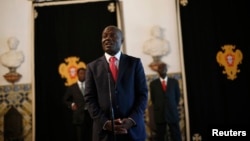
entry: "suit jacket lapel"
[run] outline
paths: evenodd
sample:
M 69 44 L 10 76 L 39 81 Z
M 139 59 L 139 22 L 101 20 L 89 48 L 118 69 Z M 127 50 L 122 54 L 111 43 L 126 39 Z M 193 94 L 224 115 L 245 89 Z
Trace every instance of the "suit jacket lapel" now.
M 104 55 L 99 59 L 103 62 L 101 62 L 104 67 L 104 68 L 107 73 L 110 72 L 109 67 L 109 65 Z
M 120 59 L 118 73 L 118 78 L 117 82 L 121 79 L 122 75 L 126 72 L 126 68 L 128 68 L 129 67 L 127 62 L 129 61 L 126 61 L 127 57 L 128 56 L 126 56 L 122 54 L 121 53 Z
M 103 69 L 101 71 L 105 73 L 106 71 L 106 76 L 104 77 L 107 78 L 103 80 L 108 80 L 108 78 L 111 83 L 111 86 L 115 85 L 115 83 L 113 79 L 112 80 L 112 75 L 109 67 L 109 63 L 107 61 L 105 56 L 104 55 L 100 58 L 99 62 L 100 60 L 100 66 L 101 64 L 100 68 Z M 109 78 L 108 76 L 109 74 Z M 118 77 L 119 79 L 119 76 Z
M 122 76 L 126 71 L 126 67 L 127 68 L 129 67 L 127 62 L 129 62 L 125 60 L 127 60 L 127 56 L 122 54 L 121 54 L 119 63 L 118 76 L 117 82 L 119 81 Z M 110 73 L 109 65 L 105 57 L 106 56 L 102 56 L 100 59 L 101 62 L 102 60 L 102 65 L 103 65 L 105 70 Z

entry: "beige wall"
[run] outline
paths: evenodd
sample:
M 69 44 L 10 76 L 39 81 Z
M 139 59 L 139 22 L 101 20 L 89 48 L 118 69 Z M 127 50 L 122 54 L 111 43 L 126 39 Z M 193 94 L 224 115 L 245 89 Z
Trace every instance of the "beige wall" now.
M 18 83 L 20 84 L 23 83 L 31 83 L 32 79 L 32 61 L 33 33 L 33 28 L 32 23 L 33 19 L 32 4 L 30 1 L 26 0 L 1 0 L 0 3 L 0 20 L 1 18 L 0 27 L 0 55 L 5 52 L 9 50 L 8 46 L 7 45 L 7 39 L 12 36 L 14 36 L 19 39 L 20 42 L 17 49 L 18 50 L 23 52 L 25 57 L 24 61 L 20 67 L 16 70 L 22 75 L 22 77 Z M 2 76 L 8 72 L 9 70 L 0 64 L 0 85 L 7 85 L 9 84 Z
M 176 5 L 175 7 L 176 1 L 174 0 L 124 0 L 124 17 L 126 44 L 126 49 L 127 53 L 138 57 L 143 58 L 142 59 L 146 74 L 155 74 L 148 66 L 152 61 L 151 56 L 147 55 L 142 52 L 143 43 L 150 38 L 150 30 L 154 25 L 158 25 L 165 29 L 165 39 L 170 42 L 170 54 L 169 54 L 161 59 L 165 62 L 169 64 L 169 73 L 176 72 L 181 72 L 179 53 L 178 37 L 176 13 Z
M 142 52 L 143 43 L 150 38 L 150 30 L 153 25 L 158 25 L 165 29 L 165 39 L 170 42 L 170 48 L 171 52 L 166 56 L 162 57 L 163 61 L 168 63 L 169 67 L 169 72 L 172 73 L 181 72 L 181 67 L 180 63 L 179 50 L 178 36 L 177 27 L 176 10 L 175 1 L 171 0 L 124 0 L 123 3 L 124 20 L 126 53 L 130 54 L 142 58 L 142 59 L 146 74 L 155 74 L 148 66 L 152 60 L 151 56 L 147 55 Z M 33 13 L 32 2 L 28 0 L 1 0 L 0 5 L 0 20 L 1 18 L 0 27 L 0 55 L 5 52 L 9 50 L 7 43 L 7 39 L 12 36 L 16 36 L 20 41 L 20 43 L 17 49 L 23 51 L 25 56 L 25 61 L 17 70 L 23 77 L 16 83 L 31 83 L 33 78 L 33 68 L 32 70 L 33 62 L 32 50 L 33 46 Z M 2 76 L 8 72 L 8 69 L 0 65 L 0 85 L 7 85 L 9 84 Z

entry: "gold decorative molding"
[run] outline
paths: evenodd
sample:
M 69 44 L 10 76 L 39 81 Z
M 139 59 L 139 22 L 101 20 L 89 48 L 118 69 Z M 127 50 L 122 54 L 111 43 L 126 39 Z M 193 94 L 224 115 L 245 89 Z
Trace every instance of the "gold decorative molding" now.
M 202 137 L 199 133 L 195 133 L 192 137 L 192 141 L 202 141 Z
M 188 0 L 180 0 L 180 4 L 183 6 L 186 6 L 188 4 Z
M 116 3 L 112 2 L 108 4 L 110 5 L 107 6 L 107 10 L 112 13 L 115 12 L 116 9 L 115 4 Z

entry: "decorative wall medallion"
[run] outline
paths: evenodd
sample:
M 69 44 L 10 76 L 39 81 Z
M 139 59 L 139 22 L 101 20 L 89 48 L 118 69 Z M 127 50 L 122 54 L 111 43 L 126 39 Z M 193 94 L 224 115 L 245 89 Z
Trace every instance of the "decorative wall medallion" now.
M 115 5 L 116 4 L 112 2 L 108 4 L 110 5 L 107 6 L 107 10 L 112 13 L 115 12 L 116 8 Z
M 180 4 L 183 6 L 187 6 L 188 2 L 188 0 L 180 0 Z
M 71 57 L 69 57 L 65 59 L 65 62 L 67 63 L 62 63 L 60 64 L 58 69 L 59 73 L 60 74 L 62 78 L 66 78 L 66 82 L 65 85 L 68 86 L 69 86 L 77 81 L 77 69 L 81 67 L 86 68 L 86 64 L 83 62 L 79 61 L 79 57 L 73 56 Z
M 192 141 L 202 141 L 202 137 L 199 133 L 195 133 L 192 137 Z
M 242 63 L 243 57 L 243 56 L 242 52 L 238 49 L 235 50 L 235 46 L 233 45 L 224 45 L 222 48 L 223 51 L 219 51 L 217 54 L 216 58 L 219 65 L 224 67 L 224 70 L 222 72 L 223 74 L 227 74 L 227 78 L 230 80 L 233 80 L 237 78 L 237 76 L 236 74 L 240 72 L 240 69 L 238 69 L 238 65 Z

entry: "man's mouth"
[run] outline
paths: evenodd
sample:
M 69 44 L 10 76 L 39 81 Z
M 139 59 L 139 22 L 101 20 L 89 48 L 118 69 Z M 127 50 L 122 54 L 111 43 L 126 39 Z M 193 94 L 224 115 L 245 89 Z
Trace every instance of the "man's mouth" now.
M 113 44 L 111 42 L 107 42 L 103 44 L 108 48 L 110 48 Z

